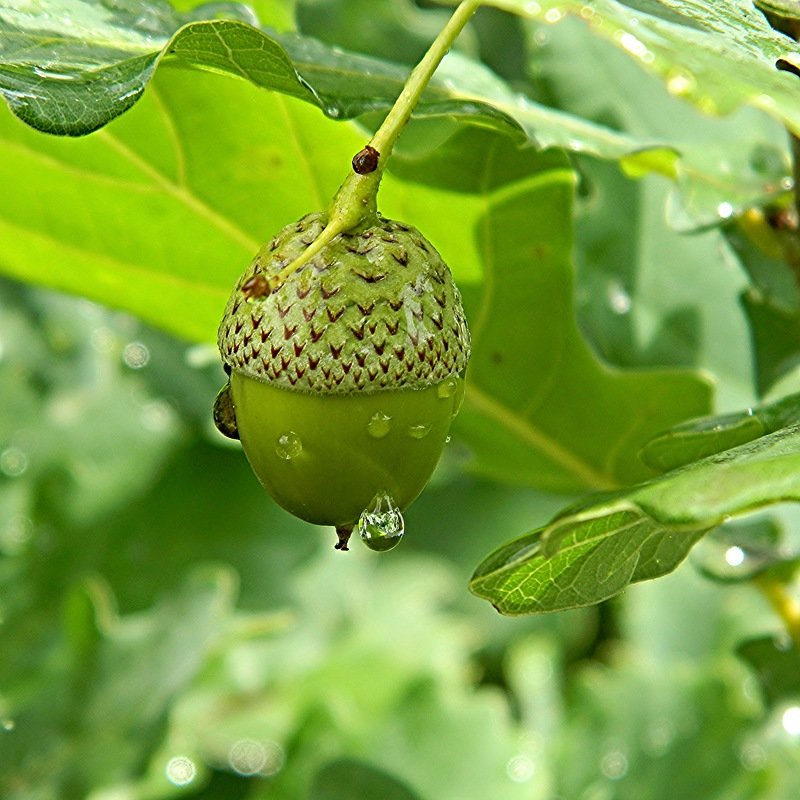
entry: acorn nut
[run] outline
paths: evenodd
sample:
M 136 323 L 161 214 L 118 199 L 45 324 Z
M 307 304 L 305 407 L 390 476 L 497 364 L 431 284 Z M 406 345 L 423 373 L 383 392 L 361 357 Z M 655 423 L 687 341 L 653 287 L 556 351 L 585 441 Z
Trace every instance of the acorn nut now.
M 336 527 L 339 537 L 338 549 L 347 549 L 348 536 L 357 524 L 365 542 L 375 550 L 390 549 L 402 535 L 402 511 L 420 494 L 435 467 L 464 394 L 464 374 L 470 353 L 470 338 L 460 296 L 449 269 L 431 244 L 413 227 L 375 215 L 331 240 L 296 271 L 279 281 L 277 274 L 301 255 L 327 227 L 326 213 L 311 213 L 282 230 L 263 246 L 235 286 L 219 329 L 218 346 L 230 379 L 214 403 L 214 421 L 223 435 L 240 439 L 247 458 L 266 491 L 286 510 L 308 522 Z

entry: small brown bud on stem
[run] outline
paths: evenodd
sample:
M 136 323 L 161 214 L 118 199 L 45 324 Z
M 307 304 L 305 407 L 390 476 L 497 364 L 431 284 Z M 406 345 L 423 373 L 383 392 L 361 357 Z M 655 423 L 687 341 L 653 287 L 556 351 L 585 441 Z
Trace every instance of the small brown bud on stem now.
M 362 175 L 374 172 L 377 168 L 380 154 L 374 147 L 367 145 L 353 157 L 352 164 L 353 169 L 357 174 Z

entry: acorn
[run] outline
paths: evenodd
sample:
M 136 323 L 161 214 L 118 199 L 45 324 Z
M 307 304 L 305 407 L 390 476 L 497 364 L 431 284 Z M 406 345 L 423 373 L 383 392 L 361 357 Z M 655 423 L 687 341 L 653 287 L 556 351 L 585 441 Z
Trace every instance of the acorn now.
M 470 352 L 470 338 L 461 298 L 450 271 L 438 252 L 414 227 L 385 218 L 369 207 L 352 216 L 355 224 L 343 224 L 330 212 L 312 213 L 287 226 L 263 246 L 234 287 L 219 328 L 218 345 L 229 380 L 214 402 L 214 422 L 224 435 L 240 439 L 249 462 L 266 491 L 287 511 L 308 522 L 337 528 L 337 549 L 347 550 L 350 534 L 356 526 L 367 545 L 376 550 L 391 549 L 403 535 L 402 511 L 420 494 L 435 468 L 464 395 L 464 376 Z

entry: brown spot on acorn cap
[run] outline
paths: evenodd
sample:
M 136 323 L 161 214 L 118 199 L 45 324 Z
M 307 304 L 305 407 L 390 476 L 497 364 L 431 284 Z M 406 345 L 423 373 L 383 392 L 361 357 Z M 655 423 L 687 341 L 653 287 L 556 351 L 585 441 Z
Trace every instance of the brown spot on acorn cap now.
M 254 274 L 246 279 L 242 284 L 241 293 L 248 299 L 255 299 L 269 295 L 271 291 L 268 280 L 262 275 L 258 274 Z

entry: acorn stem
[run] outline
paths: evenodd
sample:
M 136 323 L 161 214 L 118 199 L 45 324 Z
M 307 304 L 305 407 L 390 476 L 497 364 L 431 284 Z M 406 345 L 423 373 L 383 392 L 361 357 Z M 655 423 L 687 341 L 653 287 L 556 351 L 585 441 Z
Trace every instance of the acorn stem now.
M 337 236 L 356 227 L 377 214 L 377 195 L 383 171 L 395 144 L 435 71 L 459 34 L 480 5 L 480 0 L 463 0 L 437 36 L 422 59 L 411 72 L 401 93 L 363 152 L 370 151 L 374 156 L 374 163 L 360 171 L 354 158 L 354 168 L 348 175 L 337 192 L 330 207 L 328 225 L 307 249 L 297 258 L 269 279 L 270 289 L 274 291 L 280 287 L 287 278 L 303 266 Z
M 479 0 L 463 0 L 440 32 L 422 59 L 412 71 L 400 95 L 369 143 L 371 147 L 379 153 L 378 170 L 382 169 L 390 155 L 397 139 L 410 118 L 421 96 L 439 65 L 466 24 L 480 6 Z

